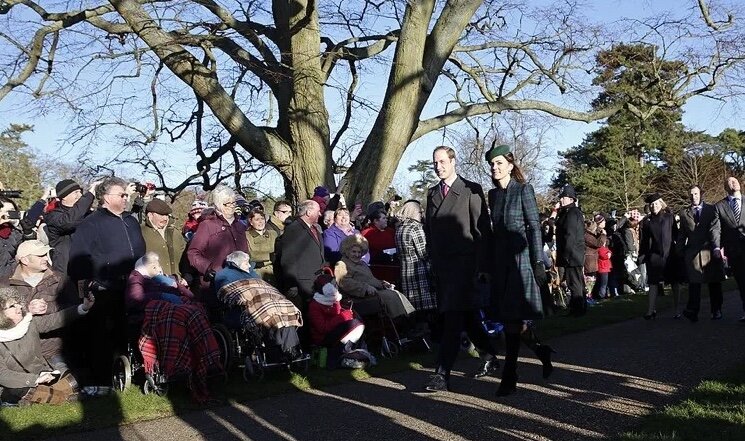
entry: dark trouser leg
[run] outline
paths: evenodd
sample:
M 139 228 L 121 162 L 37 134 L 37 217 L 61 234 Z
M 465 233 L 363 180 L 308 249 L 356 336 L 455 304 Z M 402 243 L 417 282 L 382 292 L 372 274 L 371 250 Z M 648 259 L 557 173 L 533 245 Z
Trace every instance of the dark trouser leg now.
M 505 337 L 505 361 L 500 384 L 497 394 L 499 396 L 509 395 L 515 391 L 517 382 L 517 363 L 519 354 L 520 342 L 520 329 L 523 325 L 521 324 L 511 324 L 507 326 Z
M 575 315 L 583 315 L 586 311 L 586 299 L 584 293 L 584 284 L 583 267 L 566 267 L 564 270 L 568 289 L 569 289 L 571 295 L 570 308 L 571 313 Z
M 448 311 L 441 314 L 442 331 L 440 351 L 438 358 L 438 364 L 437 373 L 448 376 L 454 364 L 460 349 L 461 334 L 465 327 L 465 316 L 467 313 L 459 311 Z
M 596 285 L 596 290 L 597 294 L 600 298 L 604 298 L 608 296 L 609 273 L 602 273 L 598 272 L 596 278 L 597 276 Z
M 492 357 L 496 356 L 498 352 L 496 339 L 489 336 L 481 324 L 481 321 L 477 311 L 472 313 L 467 313 L 465 317 L 465 329 L 470 340 L 479 352 L 483 354 L 487 354 Z
M 692 312 L 697 315 L 700 309 L 701 289 L 701 283 L 689 283 L 688 290 L 688 300 L 686 308 L 688 311 Z M 721 290 L 721 284 L 720 287 Z
M 731 268 L 732 272 L 737 283 L 738 288 L 743 307 L 743 311 L 745 311 L 745 256 L 740 256 L 736 258 L 729 258 L 729 264 Z
M 89 363 L 92 371 L 91 375 L 93 384 L 102 385 L 110 384 L 112 377 L 112 365 L 115 353 L 124 353 L 126 346 L 126 331 L 123 294 L 115 291 L 105 291 L 96 294 L 96 304 L 87 315 L 88 325 L 88 339 L 87 346 Z
M 723 300 L 722 283 L 709 283 L 708 286 L 710 300 L 711 312 L 713 314 L 721 311 Z

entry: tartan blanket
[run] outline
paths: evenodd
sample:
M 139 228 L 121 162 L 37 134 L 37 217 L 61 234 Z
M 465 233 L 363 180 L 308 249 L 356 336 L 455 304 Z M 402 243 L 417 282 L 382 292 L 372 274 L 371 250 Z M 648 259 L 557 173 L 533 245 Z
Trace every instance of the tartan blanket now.
M 206 380 L 208 373 L 223 372 L 220 360 L 220 350 L 203 307 L 196 303 L 179 305 L 159 300 L 154 300 L 147 303 L 139 343 L 139 348 L 142 355 L 145 372 L 152 375 L 156 368 L 167 378 L 186 376 L 192 396 L 198 402 L 204 402 L 209 396 Z
M 226 284 L 219 289 L 217 294 L 220 301 L 229 306 L 241 306 L 243 310 L 241 314 L 241 324 L 250 334 L 263 336 L 267 329 L 294 326 L 300 327 L 303 323 L 301 312 L 295 305 L 270 284 L 260 279 L 241 279 Z

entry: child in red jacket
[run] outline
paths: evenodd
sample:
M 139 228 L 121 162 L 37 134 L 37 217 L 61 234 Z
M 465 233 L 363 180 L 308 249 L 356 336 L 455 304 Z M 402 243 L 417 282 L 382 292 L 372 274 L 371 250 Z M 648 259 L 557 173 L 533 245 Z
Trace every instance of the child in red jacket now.
M 612 254 L 608 246 L 607 236 L 602 235 L 600 239 L 600 246 L 598 249 L 598 263 L 597 280 L 596 282 L 598 286 L 597 293 L 600 298 L 605 298 L 607 297 L 609 274 L 612 268 L 611 259 Z

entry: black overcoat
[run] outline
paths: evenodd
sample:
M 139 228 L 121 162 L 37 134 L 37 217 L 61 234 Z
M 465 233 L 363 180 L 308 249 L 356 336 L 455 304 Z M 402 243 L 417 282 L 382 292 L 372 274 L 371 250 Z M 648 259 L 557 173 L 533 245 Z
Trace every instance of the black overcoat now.
M 489 302 L 488 295 L 476 290 L 475 282 L 478 272 L 488 272 L 491 229 L 485 197 L 481 186 L 458 176 L 443 199 L 439 183 L 428 190 L 426 214 L 424 225 L 428 248 L 433 270 L 439 307 L 439 311 L 467 311 L 485 307 Z
M 559 209 L 555 224 L 556 228 L 557 266 L 562 267 L 580 267 L 584 266 L 585 253 L 584 226 L 584 218 L 580 209 L 573 203 Z
M 542 245 L 539 215 L 533 188 L 530 184 L 523 184 L 511 179 L 505 190 L 496 188 L 489 191 L 489 206 L 491 211 L 493 238 L 492 247 L 493 259 L 492 284 L 494 292 L 494 308 L 499 318 L 504 321 L 536 319 L 543 317 L 543 312 L 541 292 L 534 278 L 533 264 L 542 260 Z
M 283 233 L 275 242 L 275 259 L 274 263 L 275 273 L 280 281 L 281 289 L 285 291 L 296 286 L 302 298 L 308 301 L 313 294 L 313 284 L 317 272 L 325 265 L 322 233 L 317 223 L 310 228 L 302 219 L 298 218 L 290 224 L 286 226 Z M 312 234 L 311 228 L 316 229 L 318 241 Z
M 689 283 L 706 283 L 721 282 L 725 277 L 722 259 L 713 258 L 712 254 L 715 244 L 720 243 L 720 224 L 715 207 L 709 204 L 702 203 L 699 216 L 697 221 L 693 207 L 688 207 L 678 212 L 681 220 L 676 244 L 683 260 Z
M 716 207 L 721 229 L 721 237 L 719 247 L 723 248 L 725 256 L 734 258 L 741 257 L 745 257 L 745 197 L 741 197 L 741 210 L 740 223 L 736 222 L 735 216 L 727 197 L 717 202 Z

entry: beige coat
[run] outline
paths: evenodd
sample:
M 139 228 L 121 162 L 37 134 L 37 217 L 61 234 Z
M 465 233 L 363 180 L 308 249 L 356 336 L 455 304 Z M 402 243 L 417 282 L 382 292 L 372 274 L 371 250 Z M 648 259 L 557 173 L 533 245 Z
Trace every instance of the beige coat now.
M 367 297 L 372 297 L 376 296 L 380 299 L 382 308 L 389 317 L 393 318 L 410 314 L 414 309 L 410 302 L 400 293 L 394 290 L 385 288 L 382 281 L 374 277 L 368 265 L 362 261 L 355 263 L 345 257 L 335 265 L 334 272 L 335 276 L 338 282 L 341 293 L 346 296 L 359 299 Z

